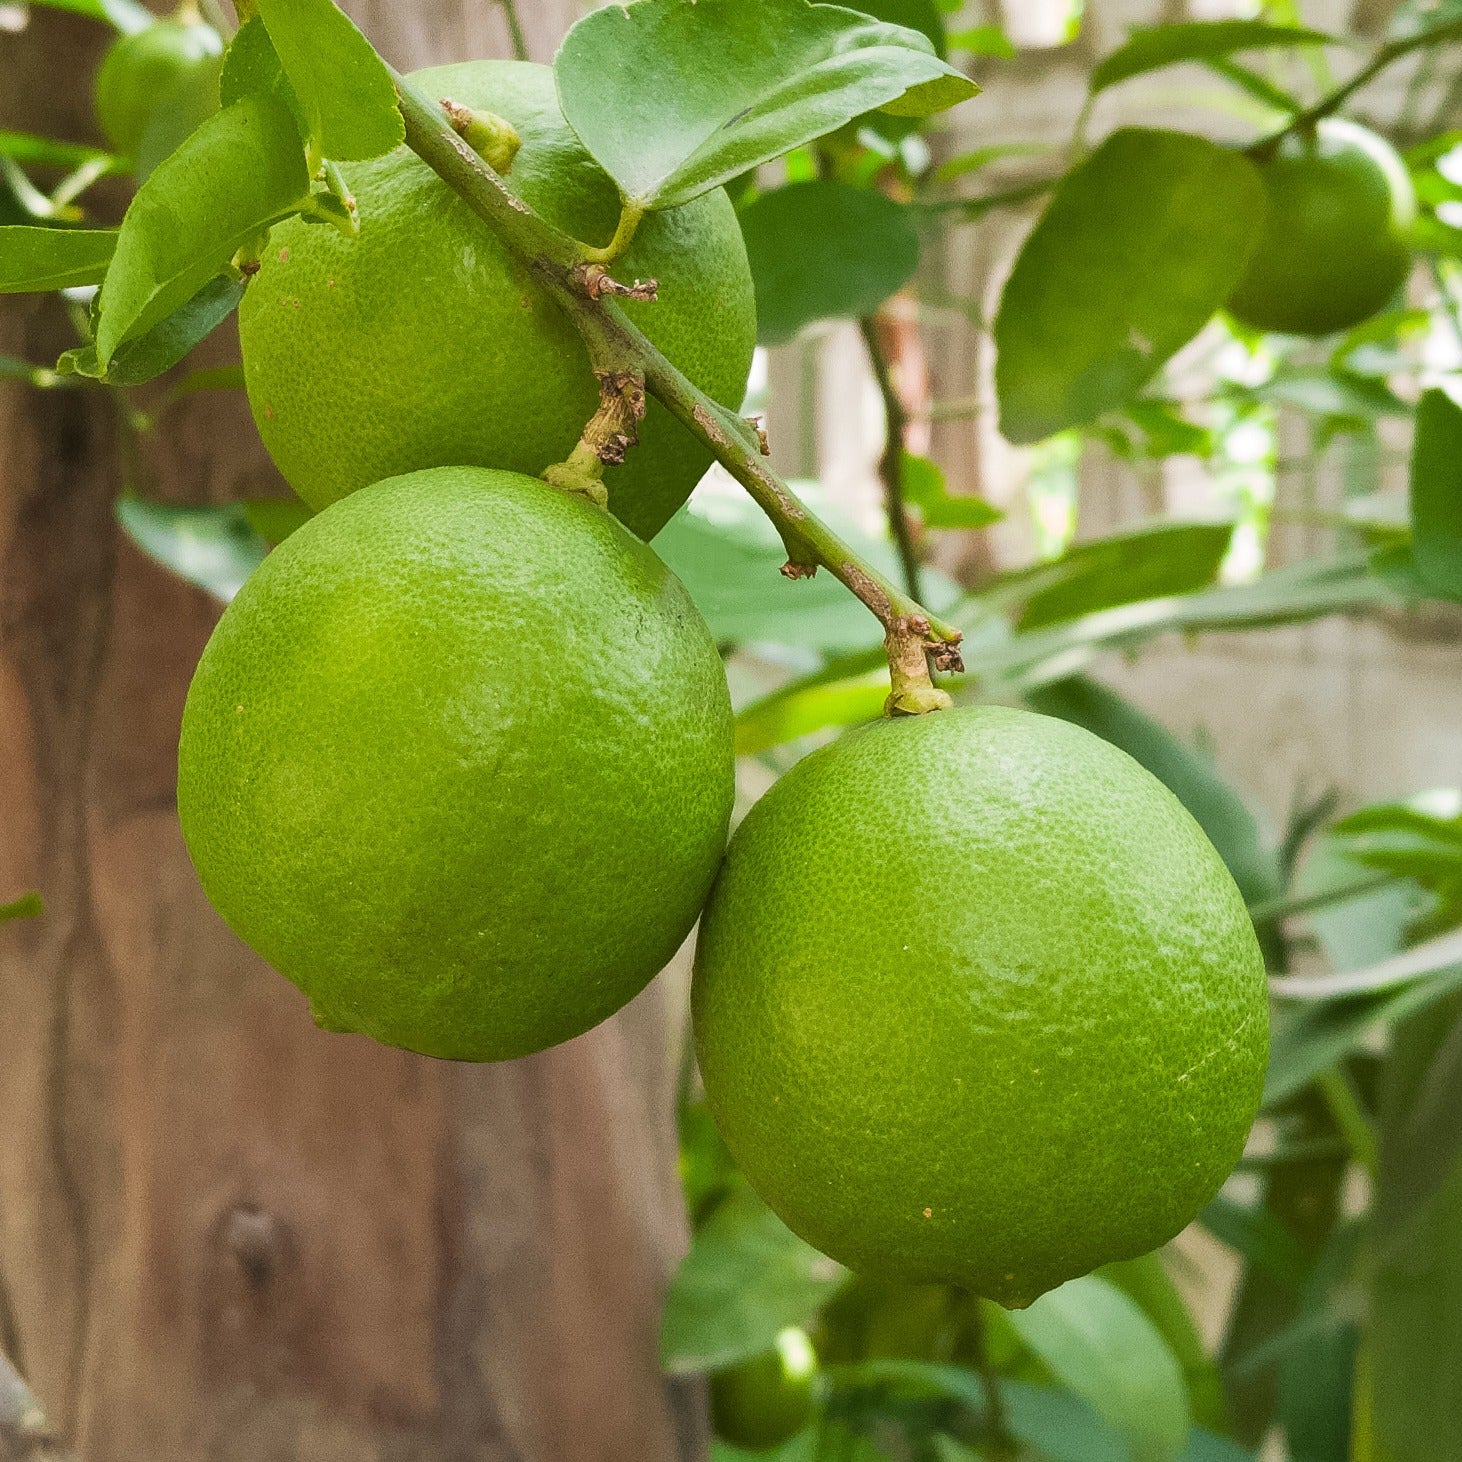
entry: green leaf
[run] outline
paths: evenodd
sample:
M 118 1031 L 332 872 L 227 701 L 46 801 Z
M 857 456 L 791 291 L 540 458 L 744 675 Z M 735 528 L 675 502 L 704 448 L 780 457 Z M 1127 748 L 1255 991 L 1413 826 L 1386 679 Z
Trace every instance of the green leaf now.
M 1191 1411 L 1196 1422 L 1211 1426 L 1223 1426 L 1225 1407 L 1223 1389 L 1216 1363 L 1208 1353 L 1202 1337 L 1159 1252 L 1154 1252 L 1137 1258 L 1104 1265 L 1098 1276 L 1117 1286 L 1137 1304 L 1157 1328 L 1183 1369 Z
M 174 366 L 233 312 L 243 295 L 243 284 L 220 276 L 208 282 L 190 301 L 144 334 L 121 343 L 106 370 L 101 367 L 94 346 L 81 346 L 63 354 L 57 370 L 103 380 L 117 386 L 133 386 L 149 381 Z
M 112 25 L 124 34 L 131 34 L 146 29 L 158 19 L 137 0 L 30 0 L 30 3 L 71 11 Z
M 235 35 L 225 53 L 220 83 L 221 102 L 226 107 L 253 94 L 274 94 L 287 103 L 298 119 L 302 115 L 299 102 L 289 81 L 263 20 L 256 15 L 243 25 Z
M 918 116 L 940 111 L 975 94 L 977 87 L 939 58 L 927 36 L 840 8 L 801 0 L 637 0 L 592 11 L 570 30 L 554 62 L 562 110 L 571 127 L 632 205 L 642 208 L 672 208 L 791 149 L 823 136 L 871 109 Z
M 905 499 L 916 508 L 927 527 L 937 529 L 980 529 L 1004 518 L 1003 512 L 981 498 L 971 495 L 954 495 L 949 493 L 944 473 L 933 460 L 904 451 L 900 459 L 900 482 Z
M 722 1203 L 695 1237 L 670 1286 L 662 1316 L 661 1363 L 671 1375 L 718 1369 L 769 1350 L 782 1329 L 803 1323 L 845 1283 L 847 1272 L 792 1233 L 748 1188 L 740 1188 Z
M 238 250 L 258 238 L 271 224 L 299 210 L 309 197 L 309 179 L 296 125 L 286 106 L 272 97 L 250 96 L 210 118 L 147 179 L 127 210 L 104 286 L 96 340 L 98 359 L 105 367 L 121 341 L 144 333 L 187 302 L 228 264 Z
M 1002 432 L 1012 442 L 1029 443 L 1092 420 L 1132 399 L 1167 359 L 1196 334 L 1231 294 L 1255 245 L 1265 206 L 1263 187 L 1254 165 L 1232 150 L 1184 133 L 1127 128 L 1114 134 L 1064 180 L 1023 248 L 1005 288 L 996 322 L 996 382 Z
M 1083 675 L 1028 690 L 1025 699 L 1032 709 L 1079 724 L 1128 753 L 1169 788 L 1193 816 L 1220 853 L 1248 903 L 1252 904 L 1276 897 L 1281 885 L 1275 850 L 1265 846 L 1254 817 L 1236 792 L 1220 777 L 1210 758 L 1176 738 L 1170 731 L 1109 688 Z
M 940 57 L 946 56 L 948 42 L 944 17 L 937 0 L 858 0 L 860 2 L 846 7 L 881 21 L 920 32 L 929 40 Z
M 1308 28 L 1270 24 L 1259 20 L 1197 21 L 1135 28 L 1126 44 L 1104 58 L 1093 71 L 1090 84 L 1093 94 L 1134 76 L 1178 63 L 1221 59 L 1240 52 L 1271 48 L 1334 43 L 1336 38 Z
M 743 493 L 712 497 L 701 491 L 655 536 L 654 548 L 686 586 L 719 642 L 767 642 L 839 652 L 881 642 L 881 628 L 865 607 L 828 573 L 792 583 L 779 572 L 787 553 L 774 527 Z M 871 539 L 833 513 L 834 525 L 874 566 L 893 576 L 898 573 L 896 556 L 888 543 Z M 937 574 L 928 585 L 929 607 L 937 612 L 958 597 L 958 589 Z
M 1462 1370 L 1457 1363 L 1458 1336 L 1462 1334 L 1462 1162 L 1454 1158 L 1438 1186 L 1428 1174 L 1429 1196 L 1419 1205 L 1408 1205 L 1397 1227 L 1388 1227 L 1374 1257 L 1370 1286 L 1368 1340 L 1369 1376 L 1361 1376 L 1356 1455 L 1388 1462 L 1432 1462 L 1452 1449 L 1442 1438 L 1457 1436 L 1462 1409 Z M 1432 1067 L 1454 1040 L 1462 1004 L 1454 1000 L 1416 1017 L 1399 1030 L 1383 1071 L 1380 1111 L 1381 1188 L 1395 1181 L 1410 1187 L 1416 1177 L 1394 1140 L 1420 1103 L 1429 1100 L 1427 1088 Z
M 23 165 L 51 166 L 71 169 L 97 162 L 106 162 L 113 171 L 122 165 L 122 160 L 102 150 L 89 146 L 12 131 L 0 131 L 0 153 Z
M 336 161 L 367 159 L 389 153 L 404 140 L 404 127 L 391 74 L 368 40 L 332 0 L 257 0 L 257 9 L 300 106 L 313 150 Z
M 1438 595 L 1462 602 L 1462 408 L 1443 390 L 1436 388 L 1424 392 L 1416 412 L 1416 429 L 1411 468 L 1413 549 L 1416 568 L 1424 583 Z
M 1044 1462 L 1134 1462 L 1134 1453 L 1125 1438 L 1087 1400 L 1071 1392 L 1000 1377 L 999 1385 L 1009 1427 L 1016 1439 L 1035 1449 Z M 984 1385 L 979 1375 L 960 1366 L 908 1359 L 876 1359 L 830 1369 L 829 1376 L 838 1392 L 848 1389 L 897 1390 L 953 1400 L 981 1419 L 988 1413 Z
M 1125 604 L 1189 593 L 1213 585 L 1232 539 L 1233 523 L 1164 522 L 1074 545 L 1062 558 L 1001 581 L 1001 602 L 1024 602 L 1018 625 L 1026 632 Z
M 118 241 L 117 230 L 65 229 L 26 225 L 0 226 L 0 293 L 23 292 L 43 292 L 101 283 Z
M 1199 1213 L 1198 1220 L 1208 1231 L 1243 1257 L 1249 1265 L 1286 1284 L 1297 1287 L 1303 1283 L 1311 1268 L 1311 1259 L 1297 1240 L 1271 1210 L 1261 1204 L 1253 1207 L 1241 1204 L 1221 1194 Z
M 948 40 L 949 49 L 962 51 L 979 56 L 993 56 L 1008 60 L 1014 59 L 1017 53 L 1002 26 L 995 24 L 983 24 L 950 33 Z
M 44 911 L 43 902 L 39 894 L 31 892 L 23 895 L 9 902 L 0 905 L 0 924 L 17 919 L 40 916 Z
M 739 214 L 755 287 L 759 342 L 769 345 L 784 343 L 813 321 L 831 318 L 856 318 L 870 313 L 908 282 L 919 262 L 919 240 L 911 209 L 874 190 L 834 181 L 807 181 L 765 192 Z
M 1157 1328 L 1124 1292 L 1094 1275 L 1070 1281 L 1040 1297 L 1027 1309 L 1010 1313 L 1010 1322 L 1021 1338 L 1061 1382 L 1085 1400 L 1132 1443 L 1135 1462 L 1173 1462 L 1184 1447 L 1190 1424 L 1186 1385 L 1181 1367 Z
M 227 604 L 268 553 L 268 546 L 252 527 L 244 504 L 211 507 L 189 507 L 153 502 L 125 494 L 114 504 L 118 522 L 135 545 L 149 558 Z

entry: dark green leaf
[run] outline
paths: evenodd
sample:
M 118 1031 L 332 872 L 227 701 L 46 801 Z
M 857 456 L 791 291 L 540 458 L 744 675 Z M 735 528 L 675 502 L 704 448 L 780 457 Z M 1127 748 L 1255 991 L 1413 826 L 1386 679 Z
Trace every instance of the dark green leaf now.
M 926 36 L 830 5 L 814 5 L 805 0 L 637 0 L 633 4 L 595 9 L 571 29 L 554 61 L 563 113 L 586 147 L 634 206 L 664 208 L 680 204 L 784 152 L 827 134 L 871 109 L 921 117 L 973 96 L 977 88 L 938 56 Z
M 112 169 L 121 166 L 121 160 L 95 147 L 10 131 L 0 131 L 0 155 L 9 157 L 21 164 L 73 168 L 96 162 L 106 162 Z
M 96 341 L 98 358 L 105 366 L 121 341 L 143 333 L 187 302 L 228 264 L 238 249 L 260 237 L 270 224 L 298 210 L 309 198 L 309 180 L 297 129 L 287 107 L 269 96 L 250 96 L 210 118 L 152 174 L 139 190 L 127 212 L 103 289 Z
M 63 355 L 57 369 L 123 386 L 141 385 L 174 366 L 233 312 L 244 292 L 243 284 L 221 276 L 207 283 L 190 301 L 144 334 L 121 343 L 107 368 L 102 370 L 94 346 L 77 347 Z
M 917 509 L 925 525 L 930 528 L 971 530 L 988 526 L 1004 517 L 1003 512 L 981 498 L 971 495 L 956 495 L 949 493 L 943 471 L 931 459 L 905 452 L 900 458 L 900 482 L 905 499 Z
M 1034 1449 L 1047 1462 L 1135 1462 L 1133 1450 L 1127 1440 L 1091 1404 L 1073 1392 L 1001 1378 L 999 1385 L 1009 1427 L 1016 1438 Z M 877 1359 L 835 1368 L 830 1375 L 836 1388 L 892 1389 L 945 1397 L 960 1404 L 978 1417 L 988 1413 L 983 1382 L 977 1374 L 960 1366 L 907 1359 Z
M 1334 37 L 1303 27 L 1276 25 L 1256 20 L 1216 20 L 1157 25 L 1135 29 L 1127 43 L 1103 59 L 1094 70 L 1089 84 L 1094 93 L 1134 76 L 1178 63 L 1219 59 L 1241 52 L 1269 48 L 1333 43 Z
M 1199 1213 L 1198 1221 L 1212 1234 L 1237 1252 L 1251 1265 L 1288 1284 L 1300 1286 L 1311 1269 L 1311 1261 L 1301 1245 L 1270 1210 L 1263 1206 L 1248 1207 L 1220 1194 Z
M 739 215 L 755 286 L 759 341 L 773 345 L 789 340 L 808 324 L 825 318 L 852 318 L 869 314 L 910 279 L 919 261 L 919 240 L 910 209 L 876 191 L 833 181 L 808 181 L 763 193 Z
M 28 225 L 0 226 L 0 293 L 21 292 L 43 292 L 101 283 L 118 242 L 117 230 L 62 229 Z
M 1004 292 L 995 327 L 1001 429 L 1012 442 L 1034 442 L 1069 427 L 1082 425 L 1131 400 L 1173 353 L 1195 335 L 1233 291 L 1257 239 L 1265 204 L 1258 171 L 1240 154 L 1189 134 L 1128 128 L 1114 134 L 1064 180 L 1021 252 Z
M 1186 1385 L 1181 1367 L 1156 1327 L 1126 1293 L 1094 1275 L 1071 1281 L 1040 1297 L 1029 1308 L 1009 1314 L 1012 1327 L 1059 1381 L 1086 1401 L 1131 1442 L 1136 1462 L 1172 1462 L 1183 1449 L 1190 1425 Z
M 217 507 L 186 507 L 149 501 L 126 494 L 116 501 L 115 510 L 120 526 L 143 553 L 188 582 L 207 591 L 227 604 L 268 553 L 268 546 L 251 526 L 243 503 Z
M 1377 1247 L 1371 1275 L 1367 1343 L 1369 1362 L 1358 1379 L 1356 1455 L 1394 1462 L 1432 1462 L 1449 1453 L 1462 1413 L 1462 1370 L 1457 1363 L 1458 1336 L 1462 1334 L 1462 1162 L 1454 1158 L 1439 1184 L 1434 1173 L 1426 1173 L 1427 1196 L 1421 1204 L 1402 1203 Z M 1406 1156 L 1418 1156 L 1407 1142 L 1399 1151 L 1394 1140 L 1421 1103 L 1430 1101 L 1429 1075 L 1454 1038 L 1462 1005 L 1454 1000 L 1421 1014 L 1399 1029 L 1383 1071 L 1380 1111 L 1380 1181 L 1383 1204 L 1386 1184 L 1400 1181 L 1414 1197 L 1418 1173 L 1408 1169 Z M 1450 1114 L 1454 1129 L 1458 1125 L 1455 1107 Z
M 1077 676 L 1030 690 L 1025 697 L 1032 709 L 1076 723 L 1127 752 L 1169 787 L 1202 827 L 1223 858 L 1248 904 L 1274 898 L 1281 888 L 1275 852 L 1262 841 L 1256 821 L 1239 796 L 1224 782 L 1208 757 L 1179 740 L 1171 732 L 1115 692 L 1086 676 Z
M 0 924 L 17 919 L 40 916 L 44 911 L 43 902 L 39 894 L 31 892 L 23 895 L 9 902 L 0 905 Z
M 1416 432 L 1411 471 L 1413 546 L 1415 565 L 1425 584 L 1439 595 L 1462 602 L 1462 408 L 1443 390 L 1435 388 L 1424 392 L 1416 414 Z
M 662 1315 L 661 1362 L 672 1375 L 721 1368 L 769 1350 L 782 1329 L 803 1322 L 846 1281 L 846 1271 L 796 1236 L 746 1187 L 727 1197 L 696 1236 L 672 1282 Z
M 367 39 L 332 0 L 257 0 L 257 8 L 300 107 L 312 146 L 321 155 L 337 160 L 367 159 L 389 153 L 404 140 L 404 128 L 391 75 Z

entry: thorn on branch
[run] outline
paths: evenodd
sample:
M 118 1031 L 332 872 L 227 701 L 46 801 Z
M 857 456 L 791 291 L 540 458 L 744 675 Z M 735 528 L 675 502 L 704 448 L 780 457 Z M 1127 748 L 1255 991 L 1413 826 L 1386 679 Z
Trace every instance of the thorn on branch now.
M 771 450 L 768 433 L 765 423 L 765 418 L 760 415 L 751 415 L 747 420 L 756 433 L 759 451 L 762 456 L 771 456 Z
M 604 264 L 579 264 L 573 272 L 576 281 L 591 300 L 598 301 L 606 294 L 642 302 L 652 302 L 658 299 L 658 281 L 654 279 L 643 281 L 636 279 L 633 285 L 625 285 L 613 279 Z

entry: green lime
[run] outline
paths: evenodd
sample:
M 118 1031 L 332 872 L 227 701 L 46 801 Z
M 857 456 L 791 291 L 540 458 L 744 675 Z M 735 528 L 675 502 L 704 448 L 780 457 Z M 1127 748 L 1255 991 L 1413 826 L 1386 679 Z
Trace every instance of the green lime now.
M 134 157 L 155 107 L 186 75 L 221 55 L 224 46 L 216 29 L 198 19 L 164 19 L 142 30 L 119 38 L 107 51 L 94 82 L 94 110 L 104 134 L 120 154 Z
M 1318 337 L 1353 327 L 1383 309 L 1406 280 L 1413 262 L 1407 236 L 1416 216 L 1416 197 L 1405 163 L 1385 139 L 1352 122 L 1332 118 L 1321 121 L 1312 133 L 1288 135 L 1260 166 L 1267 197 L 1267 215 L 1260 241 L 1228 306 L 1236 318 L 1253 328 Z
M 789 1440 L 807 1426 L 815 1409 L 816 1353 L 806 1332 L 794 1326 L 781 1331 L 772 1350 L 710 1376 L 711 1411 L 715 1434 L 722 1440 L 751 1451 L 769 1449 Z
M 681 585 L 651 550 L 588 502 L 516 474 L 458 467 L 424 471 L 366 488 L 306 523 L 269 555 L 222 617 L 200 661 L 185 707 L 179 753 L 179 816 L 206 894 L 239 935 L 307 993 L 319 1023 L 439 1057 L 484 1061 L 517 1057 L 582 1033 L 622 1006 L 668 961 L 693 924 L 721 855 L 734 791 L 731 712 L 724 674 L 710 633 Z
M 287 479 L 317 509 L 383 476 L 460 462 L 536 474 L 568 456 L 599 398 L 583 344 L 569 321 L 462 200 L 404 147 L 388 157 L 342 168 L 361 212 L 359 239 L 297 219 L 277 226 L 238 313 L 247 388 L 260 435 Z M 658 302 L 625 302 L 625 310 L 662 350 L 705 391 L 733 408 L 741 403 L 754 345 L 755 313 L 750 273 L 733 207 L 719 189 L 679 208 L 646 216 L 629 251 L 613 266 L 617 279 L 658 279 Z M 618 222 L 618 192 L 570 132 L 559 111 L 551 69 L 522 62 L 475 62 L 416 73 L 415 80 L 429 95 L 492 111 L 510 122 L 523 140 L 506 181 L 554 225 L 589 244 L 607 244 Z M 647 538 L 666 522 L 710 463 L 710 452 L 658 403 L 652 401 L 627 464 L 607 473 L 611 510 Z
M 1014 1307 L 1106 1261 L 1142 1254 L 1175 1235 L 1216 1190 L 1239 1156 L 1259 1102 L 1268 1046 L 1264 964 L 1240 894 L 1214 848 L 1170 792 L 1126 754 L 1072 724 L 1006 708 L 966 708 L 870 725 L 805 758 L 764 797 L 737 831 L 703 917 L 693 990 L 696 1045 L 708 1100 L 734 1157 L 762 1198 L 802 1237 L 854 1269 L 910 1281 L 954 1283 Z

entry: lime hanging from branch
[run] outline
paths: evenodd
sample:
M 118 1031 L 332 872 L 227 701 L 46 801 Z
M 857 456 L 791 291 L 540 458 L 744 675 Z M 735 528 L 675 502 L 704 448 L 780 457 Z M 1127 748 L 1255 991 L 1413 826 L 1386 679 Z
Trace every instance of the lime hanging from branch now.
M 1259 1103 L 1268 1046 L 1264 963 L 1241 896 L 1217 853 L 1172 793 L 1122 751 L 1067 723 L 1004 708 L 963 708 L 870 725 L 805 758 L 761 800 L 736 834 L 703 916 L 693 989 L 694 1034 L 708 1101 L 735 1159 L 764 1200 L 801 1236 L 854 1269 L 910 1281 L 952 1283 L 1016 1307 L 1104 1262 L 1142 1254 L 1173 1237 L 1214 1193 L 1239 1157 Z
M 1287 135 L 1257 161 L 1266 192 L 1267 212 L 1260 242 L 1227 308 L 1243 323 L 1257 329 L 1320 337 L 1353 327 L 1382 310 L 1405 282 L 1413 260 L 1407 236 L 1416 218 L 1416 197 L 1405 163 L 1385 139 L 1353 122 L 1329 117 L 1310 131 Z
M 424 471 L 367 488 L 312 519 L 270 554 L 223 616 L 203 655 L 186 703 L 179 754 L 179 816 L 205 892 L 238 934 L 307 993 L 319 1023 L 438 1057 L 486 1061 L 520 1056 L 582 1033 L 620 1008 L 669 960 L 694 923 L 722 852 L 734 792 L 730 698 L 714 641 L 684 589 L 654 553 L 588 500 L 511 473 L 459 468 Z
M 535 474 L 568 457 L 599 395 L 587 355 L 574 326 L 480 218 L 417 158 L 403 148 L 385 158 L 340 168 L 360 211 L 361 237 L 351 241 L 297 219 L 278 226 L 240 308 L 240 331 L 248 395 L 264 442 L 293 487 L 317 509 L 381 477 L 426 467 L 467 463 Z M 719 189 L 679 208 L 646 216 L 614 270 L 621 279 L 658 279 L 657 301 L 623 300 L 625 312 L 697 385 L 734 410 L 740 405 L 755 343 L 755 313 L 750 274 L 733 208 Z M 619 221 L 618 193 L 564 124 L 549 68 L 516 62 L 476 62 L 419 72 L 412 78 L 429 96 L 502 117 L 521 140 L 506 183 L 549 222 L 588 245 L 608 243 Z M 639 431 L 641 444 L 605 477 L 612 511 L 643 537 L 662 527 L 710 463 L 710 451 L 656 402 Z

